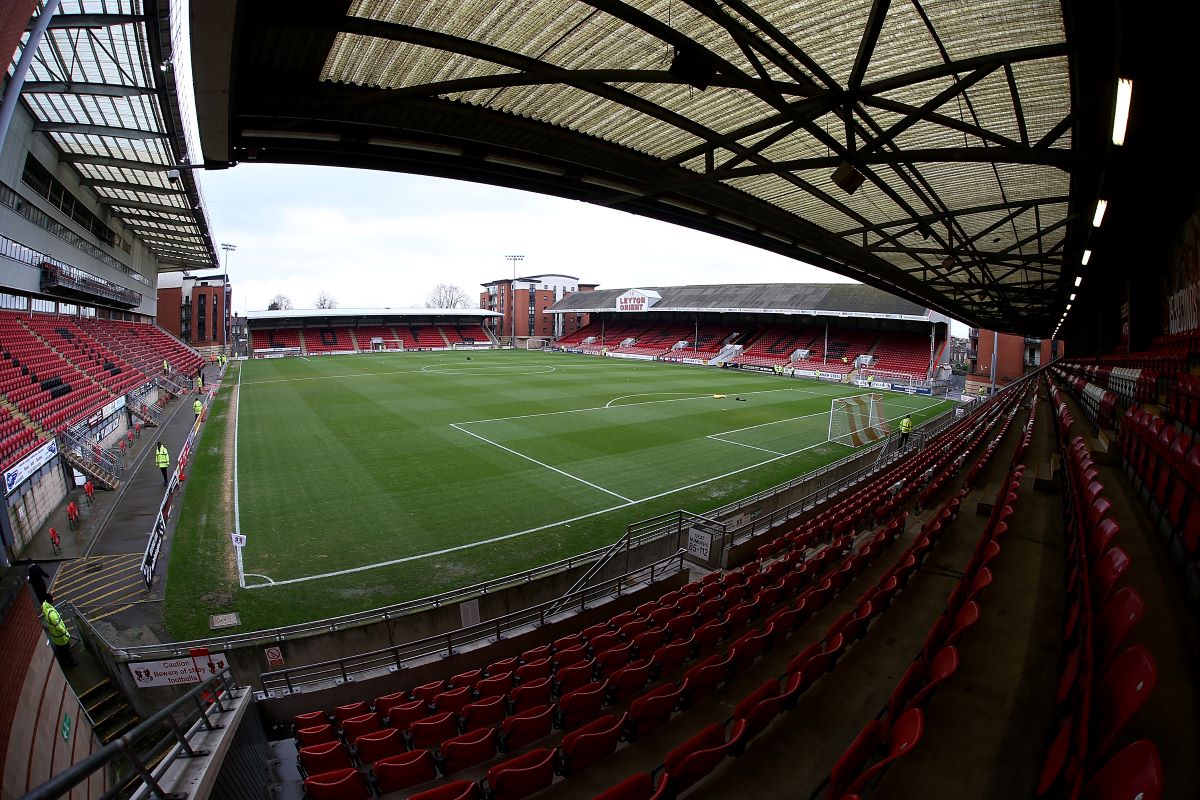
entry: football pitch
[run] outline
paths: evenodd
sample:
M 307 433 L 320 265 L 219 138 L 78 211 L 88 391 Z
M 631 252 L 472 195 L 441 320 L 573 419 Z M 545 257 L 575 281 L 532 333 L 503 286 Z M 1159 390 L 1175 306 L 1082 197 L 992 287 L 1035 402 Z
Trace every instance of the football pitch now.
M 167 616 L 175 636 L 202 636 L 200 614 L 184 612 L 177 591 L 203 598 L 210 614 L 230 606 L 242 614 L 244 628 L 286 624 L 415 598 L 518 571 L 609 544 L 631 523 L 680 508 L 700 513 L 798 476 L 852 453 L 846 446 L 826 442 L 831 399 L 864 392 L 860 387 L 779 378 L 772 375 L 563 354 L 517 351 L 446 351 L 249 361 L 232 371 L 220 396 L 195 465 L 171 559 Z M 208 491 L 195 492 L 212 471 L 230 470 L 224 441 L 236 441 L 235 524 L 248 538 L 240 567 L 207 570 L 198 564 L 220 552 L 212 537 L 219 536 L 228 563 L 229 532 L 209 532 L 220 510 L 192 494 L 223 495 L 219 478 Z M 893 421 L 910 412 L 917 423 L 946 409 L 948 400 L 886 393 L 883 411 Z

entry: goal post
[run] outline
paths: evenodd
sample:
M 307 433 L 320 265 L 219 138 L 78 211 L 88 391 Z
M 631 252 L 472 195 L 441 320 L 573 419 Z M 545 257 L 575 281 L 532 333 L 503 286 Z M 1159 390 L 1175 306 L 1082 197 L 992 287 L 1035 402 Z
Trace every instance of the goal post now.
M 525 342 L 527 350 L 544 350 L 548 345 L 548 340 L 543 338 L 533 337 L 529 337 Z
M 885 439 L 892 433 L 883 409 L 883 396 L 880 392 L 837 398 L 831 404 L 827 441 L 851 447 L 858 447 Z

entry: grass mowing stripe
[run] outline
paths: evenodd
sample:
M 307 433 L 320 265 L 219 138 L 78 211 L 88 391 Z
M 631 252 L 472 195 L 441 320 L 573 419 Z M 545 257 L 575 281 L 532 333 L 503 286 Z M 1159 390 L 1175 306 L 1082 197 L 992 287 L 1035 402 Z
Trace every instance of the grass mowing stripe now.
M 220 506 L 233 497 L 220 475 L 203 491 L 206 470 L 222 473 L 223 460 L 194 461 L 184 515 L 172 551 L 168 598 L 170 631 L 178 637 L 205 635 L 208 613 L 237 610 L 245 629 L 284 624 L 416 598 L 608 545 L 629 523 L 681 507 L 701 513 L 810 471 L 851 451 L 824 442 L 830 398 L 864 392 L 862 388 L 755 374 L 636 361 L 513 351 L 476 351 L 468 355 L 416 352 L 243 362 L 238 399 L 218 398 L 237 405 L 237 519 Z M 242 569 L 248 587 L 239 589 L 225 519 L 249 537 Z M 224 442 L 229 407 L 217 405 L 204 442 Z M 522 456 L 462 434 L 469 423 L 473 432 Z M 729 434 L 722 442 L 708 436 L 746 427 L 761 429 Z M 812 416 L 812 422 L 777 423 L 797 415 Z M 614 503 L 597 486 L 632 501 Z M 208 503 L 192 504 L 201 493 L 215 496 Z M 917 422 L 936 411 L 914 413 Z

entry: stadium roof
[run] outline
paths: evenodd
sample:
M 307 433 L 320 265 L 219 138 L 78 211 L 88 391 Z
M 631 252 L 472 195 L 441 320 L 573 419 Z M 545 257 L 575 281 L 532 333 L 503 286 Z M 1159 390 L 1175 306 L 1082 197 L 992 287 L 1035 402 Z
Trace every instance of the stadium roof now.
M 104 205 L 154 253 L 161 270 L 209 269 L 219 264 L 199 188 L 191 170 L 182 170 L 177 181 L 170 180 L 167 173 L 185 161 L 187 150 L 174 70 L 169 0 L 62 0 L 42 40 L 22 91 L 22 99 L 36 120 L 35 130 L 45 133 L 61 151 L 62 160 L 71 164 Z M 7 70 L 11 75 L 27 41 L 24 37 Z
M 844 283 L 840 284 L 738 284 L 713 286 L 636 287 L 658 293 L 662 298 L 645 311 L 651 312 L 722 312 L 803 314 L 816 316 L 879 317 L 928 321 L 932 315 L 925 307 L 870 286 Z M 570 313 L 616 311 L 616 299 L 631 289 L 625 288 L 571 294 L 559 301 L 550 309 L 550 313 Z
M 886 289 L 973 323 L 1004 329 L 1049 332 L 1067 297 L 1097 195 L 1115 91 L 1114 0 L 985 0 L 967 5 L 934 0 L 892 3 L 887 0 L 736 0 L 678 3 L 643 0 L 444 0 L 433 4 L 399 0 L 206 0 L 192 5 L 200 129 L 205 158 L 214 163 L 256 160 L 381 168 L 474 180 L 571 197 L 685 225 L 770 249 Z
M 317 319 L 376 317 L 471 317 L 486 318 L 503 316 L 495 312 L 480 309 L 464 308 L 400 308 L 366 309 L 337 308 L 327 309 L 252 310 L 245 313 L 248 320 Z

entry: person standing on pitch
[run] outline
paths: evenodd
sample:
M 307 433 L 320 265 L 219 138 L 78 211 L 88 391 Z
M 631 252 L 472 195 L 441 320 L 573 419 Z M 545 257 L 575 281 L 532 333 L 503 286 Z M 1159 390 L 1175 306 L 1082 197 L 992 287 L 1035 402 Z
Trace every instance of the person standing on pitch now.
M 60 614 L 52 605 L 53 597 L 47 592 L 41 604 L 41 620 L 55 653 L 56 657 L 63 668 L 73 667 L 77 665 L 70 651 L 70 633 Z
M 162 472 L 164 486 L 168 485 L 168 469 L 170 465 L 170 458 L 169 453 L 165 445 L 160 441 L 156 444 L 155 455 L 155 464 Z
M 899 427 L 900 433 L 900 445 L 902 449 L 905 446 L 910 435 L 913 429 L 913 423 L 910 415 L 906 415 L 902 420 Z

